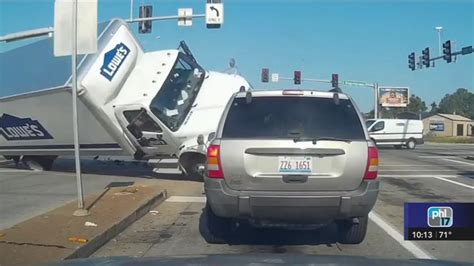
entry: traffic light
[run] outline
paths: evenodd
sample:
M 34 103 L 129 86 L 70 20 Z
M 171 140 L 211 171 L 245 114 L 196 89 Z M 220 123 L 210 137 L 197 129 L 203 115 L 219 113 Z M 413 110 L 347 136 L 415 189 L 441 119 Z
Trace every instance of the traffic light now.
M 451 41 L 449 40 L 444 43 L 443 44 L 443 58 L 448 62 L 446 63 L 451 63 L 452 61 L 451 43 Z
M 262 68 L 261 77 L 261 81 L 264 83 L 268 83 L 269 81 L 269 69 L 267 68 Z
M 139 25 L 138 29 L 139 33 L 151 33 L 152 29 L 152 21 L 148 20 L 146 21 L 140 21 L 138 27 Z M 146 5 L 148 6 L 140 6 L 139 9 L 139 18 L 151 18 L 152 16 L 152 6 L 150 5 Z
M 408 60 L 409 68 L 413 71 L 414 71 L 416 67 L 415 68 L 416 64 L 415 59 L 415 54 L 413 51 L 410 55 L 409 53 Z
M 334 88 L 338 88 L 339 86 L 338 78 L 338 74 L 332 74 L 332 80 L 331 78 L 332 87 Z
M 430 67 L 430 52 L 428 47 L 426 48 L 422 51 L 422 64 L 426 67 Z
M 301 84 L 301 71 L 294 71 L 294 84 L 298 85 Z

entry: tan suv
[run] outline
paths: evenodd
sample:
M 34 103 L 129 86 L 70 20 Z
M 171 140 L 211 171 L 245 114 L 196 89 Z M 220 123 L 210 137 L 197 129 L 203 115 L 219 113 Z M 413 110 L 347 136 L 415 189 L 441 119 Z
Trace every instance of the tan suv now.
M 368 214 L 374 205 L 378 194 L 379 183 L 376 179 L 378 167 L 378 154 L 376 146 L 371 142 L 359 111 L 350 97 L 343 93 L 312 91 L 285 90 L 281 91 L 258 91 L 237 93 L 230 100 L 222 117 L 215 136 L 208 148 L 207 171 L 204 178 L 207 201 L 205 216 L 207 221 L 202 227 L 206 240 L 214 243 L 223 242 L 232 222 L 236 220 L 244 220 L 255 226 L 279 226 L 289 228 L 293 226 L 313 228 L 334 222 L 338 224 L 339 242 L 353 244 L 360 243 L 365 237 L 368 220 Z

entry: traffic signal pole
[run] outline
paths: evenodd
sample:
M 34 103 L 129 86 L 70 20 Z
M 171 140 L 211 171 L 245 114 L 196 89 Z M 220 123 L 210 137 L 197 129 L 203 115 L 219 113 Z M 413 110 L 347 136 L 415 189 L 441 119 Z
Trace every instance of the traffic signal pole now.
M 170 20 L 183 19 L 183 18 L 187 19 L 198 18 L 205 18 L 206 15 L 204 14 L 194 14 L 192 15 L 181 16 L 177 15 L 165 16 L 153 17 L 145 18 L 141 18 L 129 19 L 125 21 L 128 23 L 132 23 L 148 21 L 153 21 Z
M 328 83 L 332 84 L 333 89 L 336 89 L 336 91 L 339 91 L 339 85 L 355 86 L 373 88 L 374 92 L 374 119 L 377 119 L 379 115 L 378 105 L 378 101 L 379 93 L 378 94 L 379 87 L 378 83 L 370 83 L 359 81 L 339 81 L 339 77 L 338 74 L 332 74 L 332 79 L 330 80 L 321 79 L 305 78 L 303 79 L 301 76 L 301 71 L 295 71 L 295 75 L 293 78 L 287 77 L 282 77 L 277 73 L 272 73 L 272 82 L 277 82 L 281 80 L 290 81 L 295 82 L 295 85 L 300 85 L 302 81 L 311 82 Z M 262 77 L 261 81 L 264 83 L 270 82 L 270 70 L 267 68 L 263 68 L 261 73 Z M 298 74 L 298 83 L 296 83 L 296 80 Z M 273 79 L 273 75 L 277 76 Z

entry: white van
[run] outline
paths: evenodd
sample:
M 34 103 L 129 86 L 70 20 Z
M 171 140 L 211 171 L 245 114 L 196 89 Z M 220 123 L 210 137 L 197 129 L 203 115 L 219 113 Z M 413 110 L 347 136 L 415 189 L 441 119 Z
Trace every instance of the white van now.
M 366 125 L 371 139 L 378 145 L 393 145 L 397 148 L 405 146 L 409 149 L 414 149 L 417 144 L 424 144 L 423 135 L 423 124 L 421 120 L 393 119 L 371 119 L 366 121 Z

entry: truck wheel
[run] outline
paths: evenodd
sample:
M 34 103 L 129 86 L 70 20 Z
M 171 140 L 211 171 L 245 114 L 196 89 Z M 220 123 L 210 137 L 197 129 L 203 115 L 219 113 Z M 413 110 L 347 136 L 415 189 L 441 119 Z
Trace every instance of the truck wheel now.
M 199 171 L 198 170 L 198 166 L 202 164 L 205 164 L 206 160 L 206 156 L 202 154 L 198 153 L 190 152 L 191 153 L 186 153 L 180 156 L 179 160 L 179 164 L 185 169 L 187 175 L 190 179 L 199 181 L 203 181 L 203 177 Z
M 414 139 L 412 137 L 411 140 L 410 138 L 406 144 L 407 148 L 410 149 L 415 149 L 416 145 L 416 143 Z
M 214 244 L 223 244 L 227 242 L 225 240 L 231 229 L 231 219 L 216 216 L 208 204 L 207 204 L 203 211 L 200 221 L 199 228 L 201 234 L 206 242 Z
M 368 222 L 368 215 L 363 217 L 359 217 L 359 223 L 355 223 L 351 220 L 341 221 L 337 222 L 338 234 L 338 242 L 344 244 L 357 244 L 361 243 L 364 239 L 366 234 Z

